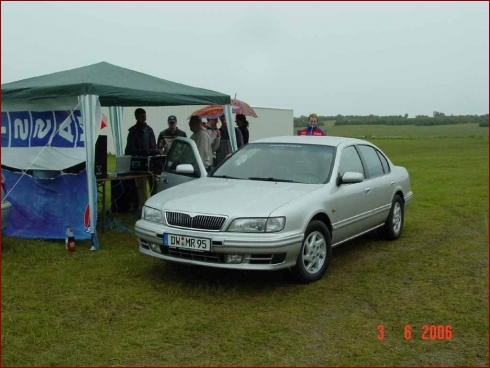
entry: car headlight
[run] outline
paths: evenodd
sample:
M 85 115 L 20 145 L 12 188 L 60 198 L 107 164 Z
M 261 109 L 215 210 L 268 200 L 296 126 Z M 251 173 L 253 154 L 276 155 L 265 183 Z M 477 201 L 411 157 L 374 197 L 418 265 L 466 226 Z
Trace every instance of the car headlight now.
M 283 230 L 285 225 L 286 217 L 275 217 L 273 218 L 242 218 L 236 219 L 232 222 L 227 231 L 230 232 L 246 232 L 250 233 L 271 232 L 277 232 Z
M 164 223 L 162 212 L 158 210 L 151 207 L 145 206 L 143 208 L 142 214 L 142 218 L 148 221 L 159 223 Z
M 269 218 L 267 219 L 266 228 L 266 232 L 277 232 L 283 230 L 285 226 L 286 221 L 286 217 L 272 217 L 274 218 Z

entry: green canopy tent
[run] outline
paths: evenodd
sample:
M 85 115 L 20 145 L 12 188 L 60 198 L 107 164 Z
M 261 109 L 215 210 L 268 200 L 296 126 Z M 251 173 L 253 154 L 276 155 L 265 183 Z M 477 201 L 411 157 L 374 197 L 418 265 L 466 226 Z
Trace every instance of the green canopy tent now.
M 86 95 L 97 95 L 102 106 L 169 106 L 184 105 L 217 104 L 225 105 L 230 103 L 230 96 L 213 91 L 189 86 L 154 77 L 149 75 L 113 65 L 105 62 L 31 78 L 11 83 L 2 84 L 2 100 L 31 100 Z
M 119 128 L 122 115 L 122 106 L 169 106 L 215 104 L 223 105 L 227 120 L 231 122 L 231 115 L 230 96 L 218 92 L 189 86 L 169 81 L 107 63 L 102 62 L 96 64 L 8 83 L 2 85 L 2 112 L 10 106 L 34 106 L 41 101 L 60 101 L 70 98 L 78 99 L 84 126 L 85 146 L 90 213 L 91 232 L 94 248 L 98 249 L 95 227 L 96 189 L 94 169 L 95 143 L 101 118 L 96 116 L 97 99 L 101 106 L 110 107 L 111 128 L 114 138 L 117 154 L 122 154 L 122 136 Z M 230 137 L 234 137 L 232 124 L 227 124 L 230 131 Z M 236 143 L 232 141 L 232 148 L 236 151 Z

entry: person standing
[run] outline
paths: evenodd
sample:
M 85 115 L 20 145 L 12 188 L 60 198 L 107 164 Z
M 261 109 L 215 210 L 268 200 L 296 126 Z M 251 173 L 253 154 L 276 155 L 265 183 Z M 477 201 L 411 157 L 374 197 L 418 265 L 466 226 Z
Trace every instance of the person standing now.
M 136 109 L 134 114 L 135 116 L 136 122 L 128 131 L 127 142 L 125 150 L 125 155 L 130 155 L 147 154 L 152 150 L 156 149 L 156 143 L 154 131 L 151 127 L 147 125 L 146 118 L 146 111 L 141 108 Z
M 211 145 L 213 158 L 213 162 L 212 167 L 214 168 L 216 165 L 216 153 L 219 148 L 221 141 L 221 133 L 217 126 L 218 119 L 214 118 L 212 119 L 208 118 L 206 128 L 210 136 L 211 140 Z
M 168 153 L 173 140 L 176 137 L 182 137 L 186 138 L 187 136 L 185 132 L 181 130 L 177 127 L 177 117 L 171 114 L 168 118 L 168 128 L 159 133 L 157 144 L 158 142 L 158 148 L 164 153 Z
M 226 118 L 223 113 L 220 117 L 221 127 L 219 128 L 221 135 L 221 140 L 220 145 L 216 153 L 216 164 L 218 165 L 228 157 L 232 152 L 229 134 L 228 131 Z M 239 129 L 235 126 L 235 133 L 237 144 L 238 149 L 243 146 L 243 138 L 241 133 Z
M 213 160 L 211 144 L 211 139 L 210 135 L 207 131 L 202 125 L 202 120 L 200 116 L 194 115 L 190 118 L 189 124 L 189 128 L 193 133 L 190 138 L 195 141 L 196 145 L 202 161 L 207 172 L 210 172 Z
M 249 140 L 249 132 L 248 127 L 249 123 L 246 119 L 245 115 L 241 114 L 237 114 L 235 122 L 237 123 L 238 128 L 242 134 L 243 140 L 244 145 L 248 144 Z
M 147 125 L 146 118 L 146 111 L 141 108 L 137 108 L 134 113 L 136 121 L 135 125 L 128 129 L 127 143 L 125 149 L 125 154 L 133 156 L 142 155 L 148 155 L 150 151 L 156 149 L 156 143 L 154 131 L 151 127 Z M 157 187 L 156 183 L 153 177 L 135 179 L 135 183 L 138 193 L 138 210 L 141 211 L 147 199 L 147 190 L 146 183 L 148 182 L 150 189 L 152 195 L 156 193 Z
M 318 122 L 318 115 L 313 113 L 309 115 L 308 122 L 308 127 L 299 131 L 298 135 L 301 136 L 326 136 L 326 131 L 325 131 L 317 126 Z

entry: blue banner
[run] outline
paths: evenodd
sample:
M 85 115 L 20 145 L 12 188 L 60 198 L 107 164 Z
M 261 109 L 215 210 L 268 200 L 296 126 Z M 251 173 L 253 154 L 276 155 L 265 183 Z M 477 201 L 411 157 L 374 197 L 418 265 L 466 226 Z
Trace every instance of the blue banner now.
M 13 206 L 10 215 L 10 225 L 3 230 L 3 234 L 20 238 L 43 239 L 65 239 L 66 226 L 72 226 L 76 239 L 91 239 L 89 217 L 87 177 L 85 169 L 77 174 L 63 174 L 51 179 L 38 179 L 29 175 L 9 171 L 3 168 L 2 172 L 5 178 L 5 190 L 8 195 L 7 199 Z
M 62 111 L 24 111 L 2 112 L 1 121 L 2 143 L 2 148 L 36 147 L 81 148 L 85 147 L 85 142 L 80 110 L 68 111 L 60 110 Z

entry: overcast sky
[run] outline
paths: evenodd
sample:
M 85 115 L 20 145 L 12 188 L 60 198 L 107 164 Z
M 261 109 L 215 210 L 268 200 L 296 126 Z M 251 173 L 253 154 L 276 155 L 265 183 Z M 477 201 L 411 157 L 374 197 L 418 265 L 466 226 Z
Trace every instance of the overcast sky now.
M 281 2 L 273 3 L 251 2 L 148 2 L 123 2 L 51 3 L 1 2 L 1 82 L 5 83 L 35 76 L 97 63 L 103 61 L 176 82 L 229 94 L 254 106 L 292 108 L 296 117 L 314 112 L 320 115 L 402 115 L 431 114 L 436 111 L 452 114 L 488 114 L 489 88 L 489 2 L 406 2 L 310 2 Z

